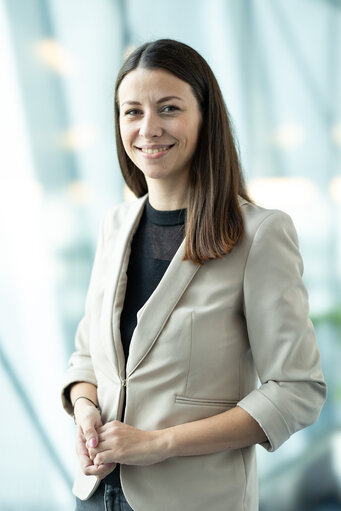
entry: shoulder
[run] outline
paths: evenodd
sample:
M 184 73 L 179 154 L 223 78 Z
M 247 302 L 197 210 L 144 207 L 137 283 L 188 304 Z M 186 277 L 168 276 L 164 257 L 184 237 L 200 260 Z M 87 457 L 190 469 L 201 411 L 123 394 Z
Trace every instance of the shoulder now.
M 276 232 L 276 231 L 290 233 L 296 238 L 296 232 L 293 221 L 289 214 L 279 209 L 271 209 L 265 208 L 241 198 L 239 200 L 244 222 L 245 230 L 245 237 L 252 241 L 255 237 L 263 232 L 269 233 L 269 231 Z
M 278 286 L 280 282 L 300 281 L 303 273 L 303 261 L 300 251 L 299 242 L 295 226 L 290 216 L 285 212 L 281 210 L 264 208 L 249 202 L 245 201 L 241 207 L 245 223 L 245 234 L 241 244 L 245 252 L 245 283 L 252 285 L 257 281 L 259 289 L 268 282 L 272 282 L 271 278 L 276 280 L 274 285 Z

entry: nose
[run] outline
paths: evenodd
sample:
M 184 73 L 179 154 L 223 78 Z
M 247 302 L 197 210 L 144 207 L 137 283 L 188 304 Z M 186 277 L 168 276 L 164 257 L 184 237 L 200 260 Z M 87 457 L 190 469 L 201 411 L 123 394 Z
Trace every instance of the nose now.
M 160 137 L 163 131 L 158 116 L 150 112 L 144 115 L 141 122 L 139 133 L 142 136 L 147 139 L 154 137 Z

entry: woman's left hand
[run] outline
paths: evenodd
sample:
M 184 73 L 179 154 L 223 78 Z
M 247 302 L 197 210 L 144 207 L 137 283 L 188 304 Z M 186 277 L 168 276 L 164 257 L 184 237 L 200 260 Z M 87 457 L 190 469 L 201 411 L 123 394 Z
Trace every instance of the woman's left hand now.
M 118 463 L 130 465 L 149 465 L 157 463 L 167 458 L 167 444 L 163 430 L 149 431 L 145 431 L 141 430 L 116 420 L 106 424 L 98 429 L 99 442 L 96 448 L 89 448 L 89 452 L 94 464 L 98 465 L 110 463 Z

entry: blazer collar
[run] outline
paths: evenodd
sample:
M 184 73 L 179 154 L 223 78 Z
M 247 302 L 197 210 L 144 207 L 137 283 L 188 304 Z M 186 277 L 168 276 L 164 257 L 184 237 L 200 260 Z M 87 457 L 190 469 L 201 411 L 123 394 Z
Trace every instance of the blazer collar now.
M 248 203 L 248 201 L 242 197 L 238 195 L 238 198 L 239 206 L 241 206 Z

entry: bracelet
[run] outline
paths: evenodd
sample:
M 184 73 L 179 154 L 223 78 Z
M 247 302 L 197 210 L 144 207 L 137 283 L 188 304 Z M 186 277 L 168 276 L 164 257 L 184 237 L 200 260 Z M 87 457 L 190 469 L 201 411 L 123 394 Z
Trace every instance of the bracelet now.
M 76 402 L 80 399 L 85 399 L 92 403 L 95 408 L 101 413 L 100 407 L 93 401 L 89 398 L 85 396 L 81 396 L 77 397 L 73 404 L 73 412 L 74 410 Z M 73 415 L 73 416 L 75 424 L 76 424 L 75 416 L 74 412 Z

